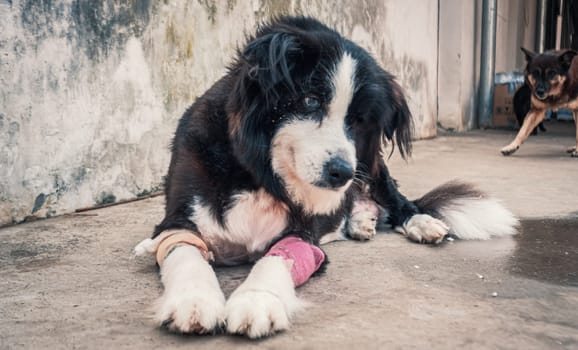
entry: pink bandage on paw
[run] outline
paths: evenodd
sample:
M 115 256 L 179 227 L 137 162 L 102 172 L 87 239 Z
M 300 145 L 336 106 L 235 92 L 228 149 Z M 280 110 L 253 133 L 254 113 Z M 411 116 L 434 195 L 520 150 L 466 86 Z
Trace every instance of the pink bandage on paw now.
M 311 277 L 315 271 L 317 271 L 325 259 L 325 256 L 322 250 L 318 247 L 308 243 L 297 237 L 293 236 L 289 236 L 282 239 L 270 248 L 266 256 L 279 256 L 289 261 L 292 261 L 291 274 L 295 287 L 302 285 Z

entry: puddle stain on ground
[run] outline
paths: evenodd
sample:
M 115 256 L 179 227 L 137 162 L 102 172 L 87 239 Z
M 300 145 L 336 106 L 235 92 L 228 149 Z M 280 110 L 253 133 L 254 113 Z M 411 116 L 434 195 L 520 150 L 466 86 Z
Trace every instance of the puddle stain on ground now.
M 569 219 L 538 219 L 522 220 L 520 234 L 515 237 L 516 247 L 508 262 L 508 269 L 512 274 L 555 284 L 578 287 L 578 217 Z

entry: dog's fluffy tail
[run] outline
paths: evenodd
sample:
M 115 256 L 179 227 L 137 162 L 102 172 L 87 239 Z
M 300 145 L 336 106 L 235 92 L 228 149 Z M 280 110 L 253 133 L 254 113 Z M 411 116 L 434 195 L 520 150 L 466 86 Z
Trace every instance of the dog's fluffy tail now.
M 475 239 L 486 240 L 494 237 L 514 235 L 518 232 L 519 221 L 515 215 L 502 205 L 500 201 L 477 189 L 473 185 L 457 181 L 451 181 L 434 189 L 414 202 L 423 212 L 441 220 L 450 227 L 450 234 L 462 239 Z

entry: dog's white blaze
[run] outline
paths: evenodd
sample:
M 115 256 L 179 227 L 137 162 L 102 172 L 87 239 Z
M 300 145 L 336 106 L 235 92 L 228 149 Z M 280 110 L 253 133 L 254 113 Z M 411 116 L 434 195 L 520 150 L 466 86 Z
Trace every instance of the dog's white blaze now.
M 492 237 L 507 236 L 516 234 L 519 222 L 515 215 L 506 208 L 498 201 L 492 198 L 467 198 L 465 199 L 457 199 L 439 210 L 442 219 L 450 228 L 451 232 L 461 239 L 471 239 L 486 240 Z
M 224 227 L 217 222 L 207 206 L 202 205 L 196 199 L 193 204 L 193 214 L 191 219 L 197 226 L 203 237 L 213 246 L 219 246 L 218 242 L 228 242 L 245 246 L 248 252 L 263 251 L 271 241 L 275 238 L 286 228 L 288 208 L 261 189 L 254 192 L 243 192 L 232 197 L 233 206 L 225 213 Z
M 328 109 L 328 119 L 332 121 L 339 121 L 343 126 L 345 117 L 354 94 L 355 86 L 355 77 L 356 61 L 346 52 L 338 64 L 332 77 L 333 93 L 333 97 Z
M 333 73 L 330 77 L 333 90 L 333 97 L 328 106 L 328 113 L 321 123 L 317 121 L 305 119 L 298 119 L 282 127 L 274 137 L 272 151 L 272 165 L 274 172 L 282 178 L 293 201 L 302 205 L 306 212 L 316 214 L 328 214 L 339 208 L 345 192 L 351 183 L 351 180 L 339 189 L 330 189 L 318 187 L 313 184 L 319 181 L 323 173 L 323 166 L 330 158 L 338 156 L 349 162 L 354 169 L 356 165 L 355 147 L 352 140 L 348 139 L 345 130 L 345 118 L 355 90 L 355 72 L 356 62 L 347 52 L 338 63 Z

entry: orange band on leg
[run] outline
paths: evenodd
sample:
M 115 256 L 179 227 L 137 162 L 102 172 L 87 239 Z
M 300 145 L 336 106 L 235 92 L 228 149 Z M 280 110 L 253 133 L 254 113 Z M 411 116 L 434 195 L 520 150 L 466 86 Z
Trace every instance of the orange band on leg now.
M 158 245 L 156 256 L 157 263 L 161 266 L 167 256 L 176 245 L 189 245 L 198 248 L 202 256 L 208 261 L 213 260 L 212 255 L 204 241 L 191 231 L 187 230 L 168 230 L 161 233 L 164 237 Z

